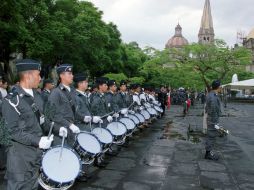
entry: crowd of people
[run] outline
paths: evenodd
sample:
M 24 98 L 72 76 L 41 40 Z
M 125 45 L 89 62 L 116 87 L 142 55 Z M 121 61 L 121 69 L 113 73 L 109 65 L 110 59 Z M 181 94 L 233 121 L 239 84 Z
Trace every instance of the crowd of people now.
M 153 119 L 163 116 L 168 100 L 167 89 L 163 86 L 158 90 L 146 86 L 142 88 L 139 84 L 131 84 L 128 86 L 126 81 L 121 81 L 119 85 L 113 80 L 103 77 L 97 78 L 94 85 L 90 88 L 87 76 L 83 73 L 73 74 L 73 69 L 71 64 L 63 64 L 56 68 L 59 79 L 58 84 L 54 84 L 51 79 L 46 79 L 42 81 L 44 87 L 40 90 L 38 87 L 41 82 L 40 71 L 41 66 L 36 60 L 26 59 L 17 61 L 16 66 L 19 78 L 18 83 L 12 86 L 7 94 L 7 85 L 5 81 L 1 79 L 1 113 L 4 123 L 0 128 L 7 130 L 9 135 L 9 143 L 0 147 L 1 155 L 1 161 L 6 160 L 8 163 L 1 163 L 1 169 L 6 169 L 5 179 L 7 180 L 7 190 L 27 190 L 38 189 L 38 177 L 41 188 L 48 189 L 52 187 L 59 188 L 59 183 L 56 183 L 57 179 L 50 180 L 46 174 L 51 173 L 44 170 L 39 170 L 42 166 L 42 157 L 47 164 L 47 156 L 53 156 L 56 151 L 45 153 L 53 147 L 60 147 L 58 152 L 60 156 L 59 160 L 64 159 L 63 154 L 67 154 L 68 150 L 63 145 L 68 145 L 77 151 L 74 153 L 69 151 L 71 155 L 79 153 L 82 159 L 81 170 L 78 175 L 78 180 L 83 181 L 87 181 L 87 165 L 92 163 L 98 167 L 105 167 L 107 163 L 104 158 L 105 154 L 116 155 L 119 150 L 119 145 L 128 146 L 128 140 L 134 129 L 127 127 L 138 126 L 138 130 L 144 130 Z M 95 142 L 95 146 L 88 147 L 89 151 L 82 148 L 82 141 Z M 111 144 L 104 141 L 109 130 L 113 138 Z M 91 134 L 92 131 L 99 128 L 102 135 L 103 128 L 108 130 L 101 136 L 96 133 Z M 95 149 L 97 141 L 99 142 L 99 148 L 97 153 Z M 117 128 L 113 125 L 115 121 L 122 120 L 122 122 L 117 122 Z M 123 128 L 119 128 L 124 122 L 128 122 Z M 67 186 L 72 184 L 63 184 L 61 181 L 60 185 Z M 120 135 L 121 130 L 127 130 L 122 133 Z

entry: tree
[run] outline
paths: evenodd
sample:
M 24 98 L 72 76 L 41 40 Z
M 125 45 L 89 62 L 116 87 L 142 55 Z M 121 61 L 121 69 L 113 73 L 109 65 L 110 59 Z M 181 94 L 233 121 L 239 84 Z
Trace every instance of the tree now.
M 249 51 L 242 47 L 235 49 L 229 49 L 226 44 L 223 40 L 215 40 L 215 44 L 200 44 L 194 43 L 185 47 L 183 51 L 179 52 L 180 56 L 183 61 L 181 61 L 181 67 L 191 66 L 189 67 L 193 69 L 189 72 L 193 72 L 199 75 L 205 86 L 210 90 L 210 85 L 212 80 L 217 79 L 223 81 L 230 72 L 235 69 L 241 69 L 241 67 L 251 62 L 251 55 Z

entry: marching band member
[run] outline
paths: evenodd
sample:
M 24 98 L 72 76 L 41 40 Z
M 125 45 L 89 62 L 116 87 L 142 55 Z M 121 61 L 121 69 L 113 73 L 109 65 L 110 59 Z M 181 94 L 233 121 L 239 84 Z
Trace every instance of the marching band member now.
M 7 179 L 7 190 L 36 190 L 38 187 L 37 179 L 39 174 L 40 162 L 42 154 L 42 149 L 49 149 L 53 140 L 53 134 L 49 138 L 43 135 L 41 126 L 44 122 L 43 109 L 43 102 L 39 93 L 34 89 L 38 88 L 41 79 L 40 76 L 40 64 L 33 60 L 25 59 L 17 62 L 16 65 L 17 70 L 20 80 L 20 85 L 15 87 L 15 90 L 3 100 L 3 107 L 2 111 L 6 126 L 10 130 L 11 140 L 11 146 L 8 147 L 7 160 L 7 169 L 5 178 Z
M 60 137 L 64 137 L 63 136 L 67 137 L 67 144 L 72 145 L 74 141 L 75 137 L 76 134 L 80 133 L 80 131 L 79 127 L 74 124 L 75 120 L 76 109 L 77 105 L 76 104 L 76 100 L 75 89 L 73 89 L 70 85 L 73 83 L 72 65 L 68 64 L 63 64 L 58 67 L 57 68 L 57 72 L 59 76 L 59 85 L 54 89 L 52 91 L 48 99 L 49 107 L 49 109 L 54 109 L 55 111 L 52 120 L 55 124 L 53 129 L 53 133 L 54 133 Z M 59 139 L 58 137 L 58 142 L 56 142 L 56 144 L 60 143 Z

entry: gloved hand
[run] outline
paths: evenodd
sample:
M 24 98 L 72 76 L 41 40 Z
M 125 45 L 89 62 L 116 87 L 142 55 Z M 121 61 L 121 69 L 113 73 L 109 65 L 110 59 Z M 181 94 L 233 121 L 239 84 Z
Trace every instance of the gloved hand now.
M 220 128 L 221 127 L 217 124 L 213 127 L 215 127 L 215 129 L 219 130 Z
M 92 118 L 93 123 L 103 123 L 103 119 L 102 121 L 101 117 L 97 116 L 93 116 L 93 120 Z
M 135 111 L 131 110 L 129 110 L 130 115 L 131 114 L 135 114 Z
M 118 118 L 119 116 L 119 114 L 118 113 L 114 113 L 113 116 L 113 117 Z
M 71 124 L 69 128 L 70 128 L 70 130 L 74 133 L 80 133 L 80 131 L 79 127 L 75 126 L 77 125 Z
M 112 116 L 108 116 L 107 119 L 108 122 L 112 122 L 113 120 Z
M 62 136 L 67 137 L 68 132 L 66 128 L 65 127 L 61 127 L 59 131 L 59 136 L 64 137 Z
M 46 136 L 41 137 L 40 141 L 39 142 L 39 148 L 42 149 L 49 149 L 53 140 L 54 135 L 52 134 L 48 140 L 48 137 Z
M 141 105 L 139 109 L 142 110 L 145 108 L 142 106 Z
M 121 114 L 125 115 L 128 111 L 128 109 L 127 108 L 123 108 L 121 111 Z
M 92 121 L 92 117 L 90 116 L 85 116 L 84 118 L 84 122 L 87 123 L 91 122 Z

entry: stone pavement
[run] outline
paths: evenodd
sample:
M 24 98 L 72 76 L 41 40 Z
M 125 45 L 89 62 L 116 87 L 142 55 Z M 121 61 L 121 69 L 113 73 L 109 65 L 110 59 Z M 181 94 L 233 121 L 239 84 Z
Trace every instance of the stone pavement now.
M 76 183 L 72 190 L 106 190 L 110 189 L 121 190 L 179 190 L 184 189 L 189 190 L 212 189 L 221 190 L 219 189 L 237 190 L 254 189 L 254 141 L 253 137 L 254 133 L 254 129 L 253 125 L 254 121 L 254 105 L 250 104 L 229 104 L 227 109 L 223 110 L 223 116 L 220 123 L 226 128 L 230 130 L 230 135 L 224 138 L 218 138 L 217 149 L 222 159 L 216 162 L 204 160 L 204 138 L 200 132 L 202 129 L 202 106 L 198 105 L 192 108 L 186 117 L 182 117 L 182 107 L 173 105 L 163 118 L 157 121 L 149 128 L 134 136 L 128 148 L 122 148 L 122 151 L 115 157 L 109 157 L 109 163 L 106 168 L 102 169 L 91 167 L 90 171 L 93 176 L 87 183 Z M 4 190 L 3 185 L 0 185 L 0 189 Z

